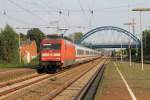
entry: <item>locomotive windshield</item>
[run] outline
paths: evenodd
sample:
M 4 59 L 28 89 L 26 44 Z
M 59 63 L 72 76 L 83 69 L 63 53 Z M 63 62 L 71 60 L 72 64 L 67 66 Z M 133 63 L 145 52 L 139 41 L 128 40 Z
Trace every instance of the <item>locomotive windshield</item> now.
M 43 44 L 42 46 L 42 50 L 60 50 L 61 46 L 61 45 L 57 43 L 58 44 L 53 44 L 55 43 L 51 44 Z

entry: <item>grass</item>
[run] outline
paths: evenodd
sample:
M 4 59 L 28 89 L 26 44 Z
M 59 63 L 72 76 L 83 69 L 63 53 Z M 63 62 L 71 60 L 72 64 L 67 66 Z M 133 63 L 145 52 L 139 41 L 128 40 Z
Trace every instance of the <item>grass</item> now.
M 122 62 L 124 63 L 118 62 L 119 69 L 120 69 L 123 75 L 127 81 L 129 85 L 133 91 L 133 92 L 137 98 L 139 100 L 150 100 L 150 64 L 144 64 L 144 70 L 142 71 L 141 67 L 141 63 L 132 63 L 132 66 L 129 66 L 129 62 Z
M 30 67 L 35 65 L 29 64 L 0 64 L 0 68 L 25 68 Z
M 129 62 L 125 61 L 124 62 L 120 62 L 120 60 L 116 61 L 117 60 L 111 60 L 106 66 L 106 67 L 102 84 L 99 88 L 97 93 L 96 98 L 95 100 L 105 100 L 105 98 L 113 96 L 115 97 L 119 92 L 114 90 L 119 89 L 120 89 L 120 91 L 127 91 L 127 90 L 124 83 L 116 69 L 116 68 L 114 64 L 115 61 L 118 66 L 117 66 L 120 70 L 127 82 L 135 94 L 135 95 L 138 99 L 139 100 L 150 100 L 150 99 L 147 98 L 150 98 L 150 64 L 144 64 L 144 71 L 141 70 L 141 63 L 132 63 L 132 66 L 129 65 Z M 110 91 L 112 90 L 115 92 L 109 94 L 109 90 Z M 122 92 L 120 92 L 120 95 L 123 95 Z M 119 99 L 115 99 L 113 100 L 117 100 Z M 119 100 L 121 100 L 120 98 Z
M 144 64 L 144 71 L 141 70 L 141 64 L 139 63 L 132 63 L 132 66 L 129 65 L 129 62 L 125 61 L 124 62 L 120 62 L 120 60 L 116 61 L 117 60 L 111 60 L 106 66 L 106 67 L 103 80 L 102 85 L 99 90 L 98 93 L 97 98 L 99 97 L 101 99 L 104 98 L 108 96 L 108 91 L 112 89 L 122 89 L 122 91 L 127 91 L 123 82 L 123 81 L 120 76 L 115 67 L 114 63 L 115 61 L 118 66 L 117 66 L 120 70 L 127 82 L 137 97 L 138 98 L 140 98 L 141 97 L 142 99 L 138 99 L 140 100 L 150 100 L 148 99 L 144 99 L 142 97 L 143 94 L 143 97 L 145 97 L 150 89 L 150 64 Z M 110 94 L 113 94 L 109 96 L 115 95 L 115 93 L 119 93 L 117 91 L 113 91 L 115 92 Z M 148 98 L 150 98 L 149 94 L 147 97 Z M 99 99 L 95 99 L 98 100 L 100 100 Z M 140 92 L 141 94 L 139 94 Z
M 16 64 L 6 63 L 0 63 L 0 68 L 22 68 L 33 67 L 34 69 L 34 66 L 38 65 L 39 61 L 38 62 L 38 58 L 33 59 L 29 64 L 22 64 L 24 63 L 20 64 Z
M 132 87 L 148 88 L 150 88 L 150 84 L 149 86 L 150 82 L 150 64 L 144 64 L 144 69 L 142 72 L 141 65 L 140 63 L 132 63 L 132 66 L 129 65 L 129 62 L 122 62 L 124 63 L 119 62 L 118 65 L 119 65 L 119 69 L 120 69 L 124 76 Z
M 150 64 L 150 60 L 144 60 L 145 65 L 146 64 Z

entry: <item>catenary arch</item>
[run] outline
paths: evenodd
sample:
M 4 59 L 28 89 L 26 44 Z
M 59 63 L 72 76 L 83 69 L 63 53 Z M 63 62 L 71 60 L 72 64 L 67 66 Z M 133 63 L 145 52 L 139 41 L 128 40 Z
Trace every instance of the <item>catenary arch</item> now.
M 118 27 L 110 26 L 102 26 L 104 27 L 99 27 L 91 30 L 84 34 L 79 42 L 80 43 L 81 43 L 87 38 L 93 34 L 100 31 L 111 30 L 116 31 L 122 33 L 126 35 L 135 41 L 137 44 L 138 46 L 140 44 L 140 40 L 133 34 L 126 30 Z

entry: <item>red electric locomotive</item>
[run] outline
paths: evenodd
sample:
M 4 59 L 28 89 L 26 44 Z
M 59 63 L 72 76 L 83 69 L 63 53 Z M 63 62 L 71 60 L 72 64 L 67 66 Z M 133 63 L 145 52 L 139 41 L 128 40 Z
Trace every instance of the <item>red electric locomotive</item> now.
M 53 71 L 57 72 L 58 70 L 63 68 L 64 67 L 71 65 L 78 62 L 79 64 L 79 62 L 94 58 L 99 57 L 101 53 L 94 50 L 81 46 L 76 45 L 67 39 L 60 35 L 48 35 L 46 39 L 42 40 L 41 44 L 40 57 L 40 61 L 38 69 L 38 72 L 42 72 L 43 70 L 48 71 Z
M 65 39 L 61 36 L 57 35 L 51 35 L 46 39 L 42 40 L 41 44 L 40 57 L 40 63 L 39 70 L 44 70 L 46 69 L 47 71 L 52 70 L 56 71 L 62 68 L 63 67 L 68 66 L 74 63 L 75 61 L 75 54 L 76 56 L 75 45 L 73 43 Z

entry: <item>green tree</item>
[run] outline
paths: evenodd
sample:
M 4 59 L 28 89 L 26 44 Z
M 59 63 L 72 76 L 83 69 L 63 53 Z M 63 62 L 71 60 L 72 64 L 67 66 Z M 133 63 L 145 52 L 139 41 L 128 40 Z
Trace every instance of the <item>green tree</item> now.
M 3 56 L 2 49 L 2 40 L 1 31 L 0 34 L 0 64 L 2 61 Z
M 143 52 L 144 60 L 150 60 L 150 30 L 147 30 L 143 31 L 143 35 L 142 33 L 143 37 L 142 35 L 143 39 Z M 140 61 L 141 59 L 141 48 L 139 48 L 138 51 L 138 57 Z
M 150 60 L 150 30 L 145 30 L 143 33 L 143 49 L 144 53 L 143 51 L 144 58 L 147 60 Z
M 39 53 L 40 43 L 43 38 L 45 38 L 45 36 L 43 32 L 38 28 L 34 28 L 27 31 L 27 38 L 30 38 L 30 40 L 35 40 L 36 41 L 37 49 L 37 50 Z
M 22 33 L 20 33 L 20 40 L 22 41 L 26 41 L 27 39 L 27 35 L 26 35 Z
M 116 51 L 114 49 L 112 52 L 112 55 L 110 56 L 115 57 L 116 55 Z
M 5 29 L 1 31 L 0 36 L 0 53 L 1 57 L 0 55 L 0 60 L 4 63 L 18 63 L 19 56 L 18 53 L 18 41 L 17 34 L 13 29 L 13 28 L 8 25 L 5 26 L 7 27 L 3 28 Z
M 83 35 L 83 33 L 81 32 L 76 32 L 72 34 L 68 37 L 70 37 L 75 41 L 73 42 L 78 43 L 82 37 Z

